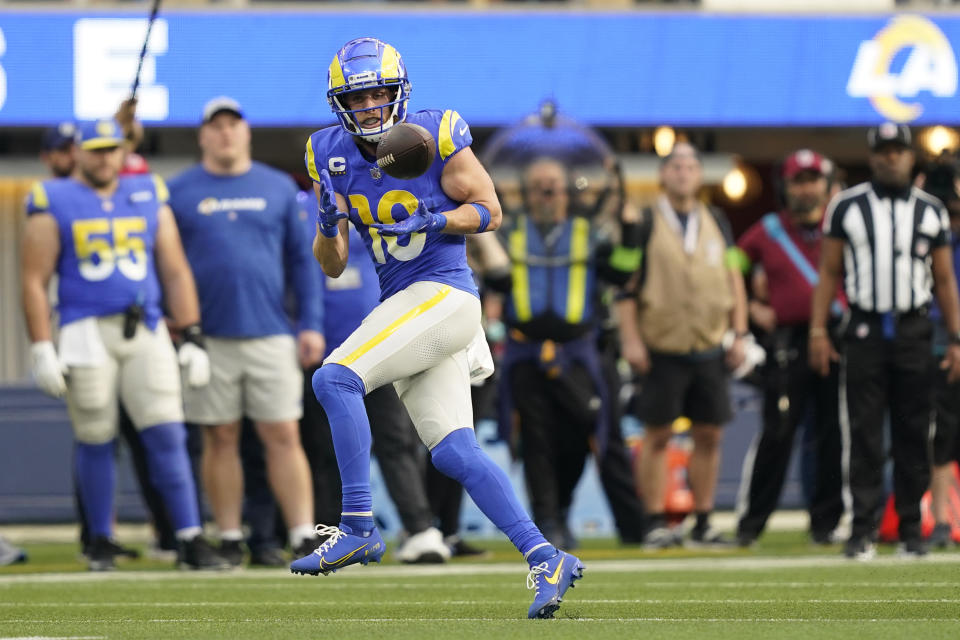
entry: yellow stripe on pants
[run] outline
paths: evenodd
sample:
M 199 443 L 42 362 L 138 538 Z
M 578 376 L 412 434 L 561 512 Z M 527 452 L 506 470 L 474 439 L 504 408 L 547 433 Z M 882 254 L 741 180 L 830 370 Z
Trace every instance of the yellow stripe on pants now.
M 428 300 L 416 306 L 402 315 L 373 337 L 343 359 L 336 363 L 345 366 L 351 364 L 395 333 L 405 322 L 421 315 L 441 302 L 450 292 L 452 288 L 448 286 L 443 286 L 440 291 Z

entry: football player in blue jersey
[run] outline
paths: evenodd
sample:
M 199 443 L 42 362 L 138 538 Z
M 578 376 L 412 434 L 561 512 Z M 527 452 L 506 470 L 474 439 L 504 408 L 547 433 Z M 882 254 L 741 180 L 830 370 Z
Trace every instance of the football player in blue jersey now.
M 442 563 L 451 557 L 451 549 L 446 545 L 440 530 L 434 526 L 423 469 L 422 446 L 406 411 L 392 386 L 382 386 L 363 398 L 372 432 L 372 444 L 388 493 L 396 508 L 405 536 L 403 542 L 393 553 L 403 563 Z M 351 227 L 348 233 L 349 257 L 343 273 L 337 278 L 325 277 L 315 259 L 307 267 L 317 271 L 322 278 L 324 333 L 327 354 L 332 353 L 361 323 L 365 316 L 379 304 L 380 289 L 374 265 L 358 232 Z M 305 389 L 303 420 L 301 424 L 301 438 L 310 461 L 313 478 L 315 513 L 318 522 L 337 522 L 341 511 L 340 478 L 336 463 L 329 421 L 310 389 Z M 319 207 L 313 190 L 300 193 L 300 201 L 306 210 L 315 211 Z M 304 235 L 312 239 L 315 233 L 315 217 L 304 217 Z M 317 366 L 304 371 L 309 385 Z
M 527 585 L 537 591 L 527 616 L 551 618 L 567 588 L 583 574 L 581 561 L 549 544 L 521 506 L 505 473 L 479 448 L 473 428 L 470 381 L 492 374 L 492 361 L 480 324 L 480 300 L 466 259 L 464 235 L 497 229 L 502 213 L 492 181 L 469 147 L 472 140 L 467 123 L 454 110 L 407 112 L 411 86 L 402 59 L 394 47 L 370 37 L 349 41 L 334 57 L 328 72 L 328 100 L 341 125 L 313 133 L 307 142 L 305 159 L 320 206 L 313 252 L 327 276 L 337 277 L 347 264 L 347 218 L 357 227 L 376 265 L 381 287 L 381 303 L 369 313 L 359 328 L 327 357 L 313 379 L 313 388 L 330 421 L 342 485 L 342 512 L 339 526 L 318 526 L 318 534 L 329 536 L 313 553 L 293 562 L 290 569 L 295 573 L 326 574 L 351 564 L 380 560 L 386 547 L 374 524 L 369 481 L 370 428 L 363 402 L 365 394 L 392 382 L 438 470 L 462 483 L 475 503 L 511 540 L 531 566 Z M 399 180 L 381 173 L 375 161 L 376 144 L 391 127 L 404 120 L 426 127 L 437 141 L 437 156 L 426 174 L 411 180 Z
M 226 568 L 226 564 L 203 539 L 195 488 L 185 445 L 179 364 L 184 366 L 188 385 L 201 386 L 209 380 L 209 361 L 203 347 L 195 285 L 183 252 L 163 181 L 152 175 L 117 177 L 124 157 L 119 125 L 110 119 L 79 124 L 75 140 L 76 176 L 35 183 L 26 201 L 28 217 L 23 236 L 22 290 L 35 379 L 43 391 L 58 397 L 65 394 L 76 441 L 76 476 L 93 539 L 88 554 L 90 570 L 112 569 L 117 548 L 111 539 L 115 480 L 114 443 L 117 433 L 118 394 L 130 414 L 144 444 L 154 485 L 163 497 L 180 543 L 179 564 L 194 568 Z M 54 272 L 59 276 L 59 350 L 53 346 L 47 285 Z M 186 336 L 178 357 L 161 316 L 161 281 L 173 319 Z

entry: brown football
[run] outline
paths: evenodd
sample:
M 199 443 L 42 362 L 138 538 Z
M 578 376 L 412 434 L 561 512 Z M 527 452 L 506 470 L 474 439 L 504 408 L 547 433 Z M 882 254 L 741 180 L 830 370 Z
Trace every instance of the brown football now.
M 399 179 L 411 179 L 421 176 L 430 168 L 436 153 L 436 143 L 429 131 L 420 125 L 402 122 L 392 126 L 377 146 L 377 164 L 386 174 Z

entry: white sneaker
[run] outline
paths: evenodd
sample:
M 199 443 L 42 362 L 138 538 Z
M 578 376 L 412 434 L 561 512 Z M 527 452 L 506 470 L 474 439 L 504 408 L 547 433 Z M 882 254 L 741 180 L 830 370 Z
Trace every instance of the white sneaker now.
M 26 562 L 27 557 L 25 552 L 21 549 L 11 544 L 4 538 L 0 537 L 0 566 L 5 566 L 23 562 Z
M 431 563 L 436 564 L 443 563 L 450 559 L 451 555 L 450 549 L 444 542 L 441 532 L 434 527 L 430 528 L 408 537 L 399 547 L 395 553 L 396 558 L 404 563 L 411 564 Z

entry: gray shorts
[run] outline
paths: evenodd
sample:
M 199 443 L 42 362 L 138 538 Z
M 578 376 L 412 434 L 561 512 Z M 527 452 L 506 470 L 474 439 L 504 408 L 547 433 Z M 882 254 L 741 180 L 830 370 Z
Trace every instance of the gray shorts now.
M 137 429 L 141 430 L 158 424 L 183 421 L 180 374 L 175 351 L 165 325 L 161 321 L 152 332 L 141 323 L 132 339 L 125 339 L 122 334 L 123 315 L 113 315 L 95 319 L 90 329 L 96 333 L 91 337 L 102 341 L 107 356 L 101 363 L 91 366 L 69 366 L 67 374 L 67 406 L 77 441 L 87 444 L 102 444 L 115 438 L 118 430 L 118 394 Z
M 302 415 L 302 402 L 303 384 L 302 373 L 297 360 L 295 339 L 288 335 L 277 335 L 268 337 L 235 339 L 206 337 L 206 347 L 211 363 L 211 381 L 205 388 L 184 388 L 184 404 L 187 421 L 204 425 L 216 425 L 234 422 L 245 416 L 257 422 L 276 422 L 298 420 Z

